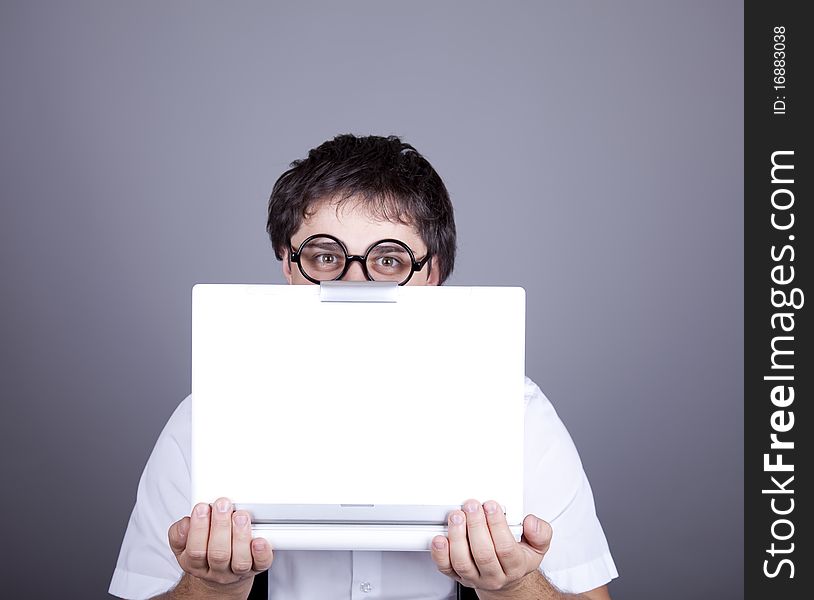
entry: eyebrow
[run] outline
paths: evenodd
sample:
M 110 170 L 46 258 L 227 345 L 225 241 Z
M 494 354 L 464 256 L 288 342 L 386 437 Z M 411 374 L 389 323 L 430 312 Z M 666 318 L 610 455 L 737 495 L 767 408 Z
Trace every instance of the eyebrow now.
M 390 243 L 386 244 L 380 244 L 371 249 L 376 253 L 389 252 L 400 252 L 406 254 L 408 253 L 402 246 L 395 244 Z
M 334 242 L 310 242 L 308 245 L 309 248 L 315 248 L 325 250 L 338 250 L 344 252 L 342 248 L 338 243 Z M 302 249 L 302 244 L 299 244 L 298 250 Z
M 406 250 L 400 245 L 390 242 L 386 242 L 382 244 L 375 242 L 370 248 L 372 254 L 380 254 L 390 252 L 399 252 L 404 254 L 408 254 Z M 318 241 L 310 241 L 307 247 L 319 250 L 336 251 L 343 254 L 345 251 L 341 244 L 334 241 L 329 240 L 324 242 Z M 302 249 L 303 242 L 297 246 L 296 252 L 300 252 Z

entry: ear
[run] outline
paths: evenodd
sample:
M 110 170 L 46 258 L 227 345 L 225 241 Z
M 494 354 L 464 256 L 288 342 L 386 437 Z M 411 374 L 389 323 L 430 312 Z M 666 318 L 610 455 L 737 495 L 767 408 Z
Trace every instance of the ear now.
M 430 258 L 428 266 L 427 285 L 439 286 L 440 277 L 440 269 L 435 257 L 434 256 Z
M 285 249 L 282 261 L 282 269 L 283 275 L 289 285 L 293 284 L 292 283 L 292 277 L 291 264 L 289 254 L 289 250 Z

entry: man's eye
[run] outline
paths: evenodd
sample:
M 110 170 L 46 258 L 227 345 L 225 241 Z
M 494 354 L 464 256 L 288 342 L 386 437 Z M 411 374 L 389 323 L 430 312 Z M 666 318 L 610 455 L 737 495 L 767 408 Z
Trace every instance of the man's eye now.
M 320 270 L 326 272 L 332 272 L 338 269 L 341 269 L 343 264 L 343 257 L 337 254 L 327 253 L 318 253 L 307 257 L 306 263 L 307 267 L 316 270 Z
M 402 265 L 402 261 L 398 258 L 394 256 L 383 256 L 376 259 L 376 266 L 388 269 L 393 269 L 398 268 Z

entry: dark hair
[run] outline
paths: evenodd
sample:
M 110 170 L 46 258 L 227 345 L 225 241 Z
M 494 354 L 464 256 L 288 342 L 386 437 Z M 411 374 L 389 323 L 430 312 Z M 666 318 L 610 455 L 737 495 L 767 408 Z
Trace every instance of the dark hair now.
M 352 198 L 365 204 L 374 214 L 390 221 L 399 222 L 415 227 L 439 267 L 439 283 L 443 283 L 453 270 L 456 250 L 456 234 L 453 211 L 448 192 L 440 177 L 430 164 L 414 147 L 395 136 L 361 136 L 342 134 L 309 151 L 305 159 L 295 160 L 276 182 L 269 199 L 267 229 L 277 258 L 281 261 L 292 236 L 320 202 L 328 200 L 341 204 Z

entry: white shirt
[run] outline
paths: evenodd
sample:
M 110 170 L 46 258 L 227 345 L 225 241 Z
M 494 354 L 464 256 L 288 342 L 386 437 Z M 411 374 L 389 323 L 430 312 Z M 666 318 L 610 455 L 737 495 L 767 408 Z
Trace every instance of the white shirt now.
M 524 512 L 534 514 L 550 523 L 554 531 L 551 545 L 541 564 L 541 570 L 561 590 L 576 593 L 599 587 L 618 575 L 601 526 L 596 516 L 593 495 L 574 444 L 552 405 L 534 382 L 525 379 Z M 171 524 L 190 513 L 190 495 L 191 397 L 187 397 L 174 412 L 159 437 L 139 482 L 136 502 L 129 521 L 109 590 L 112 595 L 130 599 L 148 598 L 171 589 L 183 574 L 168 544 L 168 530 Z M 454 582 L 437 571 L 429 552 L 367 552 L 277 551 L 269 574 L 269 600 L 381 599 L 440 600 L 454 597 Z

